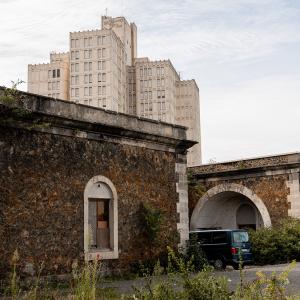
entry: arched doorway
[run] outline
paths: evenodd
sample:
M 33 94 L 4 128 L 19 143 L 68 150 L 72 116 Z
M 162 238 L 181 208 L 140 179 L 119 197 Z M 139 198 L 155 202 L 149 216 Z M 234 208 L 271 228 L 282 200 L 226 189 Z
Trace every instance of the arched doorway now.
M 190 225 L 191 229 L 210 228 L 258 228 L 271 226 L 271 220 L 267 209 L 261 199 L 250 190 L 242 185 L 236 184 L 221 184 L 210 189 L 198 202 L 192 214 Z
M 259 213 L 257 209 L 253 205 L 246 203 L 244 203 L 239 206 L 236 212 L 236 220 L 237 228 L 242 229 L 247 229 L 251 228 L 252 229 L 256 229 L 257 227 L 257 219 L 259 215 Z

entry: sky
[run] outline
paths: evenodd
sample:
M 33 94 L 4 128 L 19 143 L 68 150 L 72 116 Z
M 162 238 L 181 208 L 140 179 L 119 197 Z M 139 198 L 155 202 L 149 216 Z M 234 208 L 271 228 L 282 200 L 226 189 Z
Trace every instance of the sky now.
M 27 64 L 48 62 L 50 51 L 62 52 L 68 51 L 69 31 L 100 29 L 101 15 L 125 16 L 129 22 L 134 22 L 138 29 L 138 56 L 153 59 L 170 59 L 180 74 L 182 79 L 196 79 L 200 92 L 201 134 L 203 162 L 222 161 L 290 152 L 300 151 L 300 0 L 146 0 L 53 0 L 49 1 L 35 0 L 0 0 L 0 85 L 11 86 L 11 81 L 22 80 L 27 81 Z M 18 87 L 23 90 L 27 89 L 26 83 Z

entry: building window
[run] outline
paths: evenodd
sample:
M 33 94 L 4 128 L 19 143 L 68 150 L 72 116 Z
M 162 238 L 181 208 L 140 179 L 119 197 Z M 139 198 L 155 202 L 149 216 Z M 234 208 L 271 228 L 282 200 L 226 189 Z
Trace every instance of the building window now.
M 79 51 L 71 51 L 71 60 L 79 59 Z
M 92 71 L 92 62 L 84 62 L 84 71 Z
M 71 66 L 71 72 L 79 72 L 79 63 L 72 63 Z
M 84 50 L 84 59 L 88 59 L 92 58 L 92 50 Z
M 71 85 L 78 85 L 79 83 L 79 75 L 75 75 L 77 76 L 71 76 Z
M 84 82 L 85 84 L 92 83 L 92 74 L 88 74 L 84 75 Z
M 52 76 L 52 70 L 49 70 L 48 73 L 48 78 L 51 78 Z
M 98 86 L 98 95 L 106 95 L 106 86 Z
M 79 88 L 75 88 L 75 97 L 79 97 Z
M 84 90 L 84 96 L 92 96 L 92 87 L 85 87 Z
M 102 49 L 98 49 L 98 58 L 105 58 L 106 56 L 106 48 L 100 48 Z
M 52 77 L 55 78 L 56 78 L 56 70 L 52 70 Z
M 152 76 L 152 69 L 150 68 L 148 68 L 148 76 Z
M 105 36 L 98 36 L 97 39 L 97 44 L 100 45 L 104 45 L 106 41 Z
M 92 46 L 92 37 L 87 37 L 89 38 L 84 38 L 84 47 L 88 47 Z
M 160 67 L 157 67 L 157 76 L 160 76 L 161 72 L 160 71 Z
M 98 101 L 98 107 L 101 107 L 106 108 L 106 98 L 99 98 Z
M 105 70 L 106 67 L 105 62 L 106 61 L 98 61 L 98 70 Z
M 98 82 L 105 82 L 106 80 L 106 73 L 98 73 Z
M 79 46 L 79 39 L 71 39 L 71 48 L 78 48 Z
M 114 259 L 118 258 L 118 218 L 117 195 L 115 187 L 109 179 L 103 176 L 95 176 L 86 185 L 84 193 L 84 240 L 85 260 L 103 259 Z

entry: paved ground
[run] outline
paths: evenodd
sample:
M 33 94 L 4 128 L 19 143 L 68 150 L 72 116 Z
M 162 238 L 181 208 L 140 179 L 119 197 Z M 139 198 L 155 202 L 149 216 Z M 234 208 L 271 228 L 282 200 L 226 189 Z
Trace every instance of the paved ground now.
M 249 266 L 244 269 L 244 275 L 245 281 L 253 281 L 256 277 L 256 272 L 260 271 L 266 274 L 271 275 L 273 272 L 280 273 L 286 270 L 289 264 L 281 264 L 279 265 L 273 265 L 257 267 L 258 266 Z M 300 294 L 300 263 L 297 263 L 295 268 L 290 272 L 289 276 L 289 280 L 290 284 L 288 285 L 287 289 L 290 294 Z M 240 279 L 239 272 L 228 267 L 225 272 L 216 272 L 216 274 L 224 275 L 228 277 L 230 281 L 229 280 L 229 285 L 232 289 L 238 284 Z
M 145 280 L 141 278 L 137 279 L 108 282 L 103 283 L 102 286 L 111 288 L 115 289 L 122 294 L 133 293 L 133 286 L 138 287 L 143 287 L 145 284 Z M 244 270 L 244 274 L 245 282 L 249 282 L 255 280 L 257 271 L 261 271 L 269 275 L 273 272 L 280 273 L 286 269 L 288 265 L 286 264 L 279 265 L 275 265 L 259 267 L 255 266 L 247 266 Z M 300 263 L 297 263 L 296 267 L 291 271 L 289 275 L 289 279 L 290 283 L 287 289 L 290 295 L 300 294 Z M 240 278 L 239 271 L 233 270 L 230 266 L 224 271 L 219 271 L 214 273 L 218 276 L 224 276 L 228 277 L 229 283 L 230 288 L 234 289 L 239 282 Z M 155 278 L 154 281 L 159 281 L 164 280 L 165 277 L 161 277 L 159 278 Z

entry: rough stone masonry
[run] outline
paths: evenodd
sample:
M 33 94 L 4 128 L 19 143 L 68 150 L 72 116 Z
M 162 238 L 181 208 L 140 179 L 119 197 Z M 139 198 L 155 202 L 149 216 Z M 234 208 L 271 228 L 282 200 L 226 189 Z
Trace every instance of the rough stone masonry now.
M 44 274 L 61 274 L 70 272 L 73 261 L 85 261 L 84 226 L 85 221 L 84 193 L 87 183 L 96 176 L 101 176 L 113 184 L 117 197 L 113 205 L 117 210 L 117 214 L 113 221 L 117 226 L 116 237 L 117 245 L 117 258 L 103 261 L 103 267 L 109 270 L 127 270 L 140 260 L 158 256 L 168 245 L 172 247 L 183 245 L 189 234 L 186 167 L 186 150 L 196 143 L 186 139 L 186 128 L 126 115 L 73 103 L 21 92 L 14 94 L 10 103 L 0 103 L 0 272 L 2 276 L 8 271 L 13 253 L 17 249 L 20 256 L 18 267 L 23 272 L 33 274 L 44 261 Z M 142 203 L 147 203 L 162 212 L 163 218 L 159 237 L 156 244 L 150 247 L 141 230 L 139 210 Z M 0 100 L 7 91 L 0 88 Z

